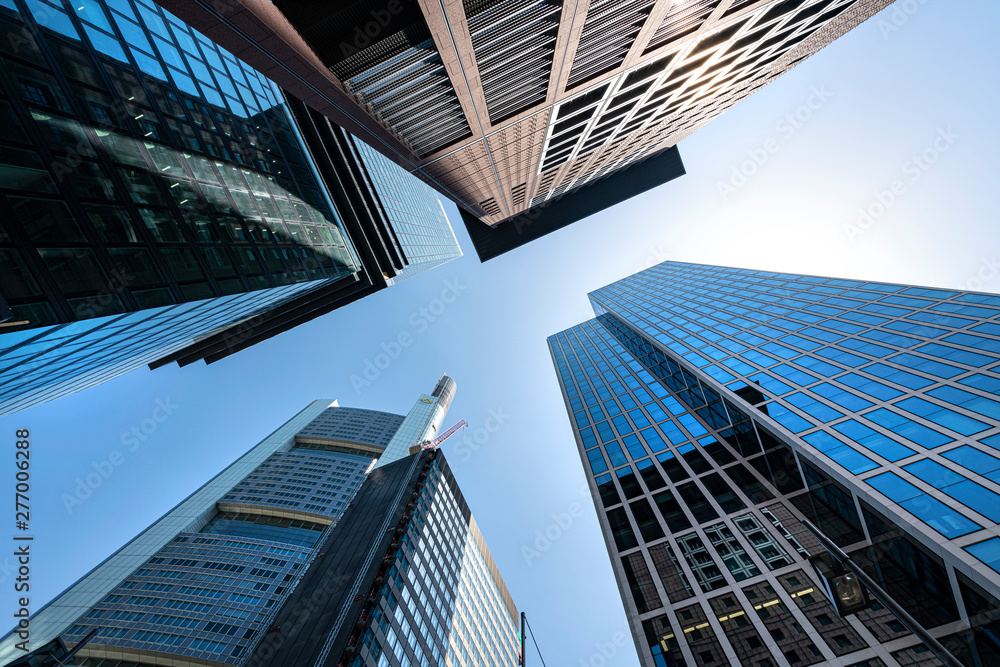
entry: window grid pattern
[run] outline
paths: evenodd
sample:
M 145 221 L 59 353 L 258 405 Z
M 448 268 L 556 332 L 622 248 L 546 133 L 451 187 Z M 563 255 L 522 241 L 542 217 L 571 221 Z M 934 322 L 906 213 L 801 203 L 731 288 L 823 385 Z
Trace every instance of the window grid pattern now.
M 416 178 L 360 140 L 353 139 L 353 143 L 375 186 L 375 190 L 395 235 L 395 240 L 407 263 L 401 273 L 393 279 L 397 283 L 436 267 L 463 254 L 436 192 L 424 182 Z
M 767 453 L 782 432 L 768 422 L 773 397 L 765 383 L 741 382 L 734 375 L 725 380 L 731 385 L 720 390 L 712 371 L 693 370 L 685 355 L 693 350 L 669 348 L 669 343 L 697 340 L 707 366 L 708 362 L 722 362 L 742 350 L 713 356 L 703 352 L 707 342 L 721 351 L 745 343 L 736 337 L 739 315 L 750 319 L 750 314 L 728 312 L 710 320 L 700 311 L 682 333 L 664 322 L 682 308 L 667 311 L 669 305 L 722 308 L 732 302 L 748 309 L 747 312 L 767 312 L 768 302 L 757 305 L 745 304 L 754 294 L 735 294 L 726 304 L 711 286 L 696 282 L 702 274 L 718 278 L 718 267 L 676 265 L 693 274 L 694 288 L 671 282 L 651 287 L 636 279 L 610 297 L 606 294 L 614 285 L 590 295 L 597 318 L 555 335 L 548 340 L 589 479 L 595 484 L 595 499 L 615 571 L 623 590 L 632 590 L 632 598 L 626 598 L 626 608 L 634 622 L 640 622 L 654 665 L 670 665 L 665 654 L 677 649 L 690 650 L 698 661 L 693 642 L 679 641 L 677 635 L 693 634 L 696 625 L 685 625 L 674 603 L 685 599 L 658 548 L 661 543 L 678 552 L 680 574 L 696 586 L 698 598 L 734 585 L 737 573 L 723 566 L 726 557 L 745 556 L 761 574 L 740 577 L 753 582 L 765 579 L 771 589 L 762 590 L 787 608 L 779 619 L 794 631 L 782 652 L 796 650 L 796 656 L 785 656 L 790 661 L 808 660 L 811 664 L 865 648 L 854 625 L 842 626 L 828 602 L 811 596 L 815 581 L 805 579 L 786 587 L 782 579 L 815 542 L 798 523 L 795 513 L 802 512 L 827 531 L 822 518 L 844 514 L 841 503 L 851 503 L 849 513 L 856 514 L 851 492 L 809 465 L 807 479 L 799 478 L 797 455 L 785 445 L 785 452 L 770 458 Z M 851 396 L 841 396 L 850 387 L 819 375 L 815 368 L 790 366 L 794 359 L 778 358 L 774 364 L 787 363 L 790 369 L 818 374 L 803 386 L 829 385 L 816 394 L 818 401 L 832 395 L 856 411 L 871 411 L 875 405 L 894 404 L 904 394 L 898 388 L 888 400 L 855 403 Z M 651 598 L 633 569 L 634 582 L 616 564 L 623 560 L 614 556 L 645 556 L 648 549 L 658 593 L 668 608 L 647 610 Z M 889 641 L 901 637 L 897 621 L 882 608 L 859 613 L 858 619 L 879 641 Z M 954 445 L 940 445 L 957 464 L 973 466 L 989 475 L 996 469 L 992 455 L 987 459 L 978 455 L 986 452 L 968 444 L 968 451 Z M 953 312 L 954 308 L 985 306 L 988 295 L 974 295 L 964 299 L 917 289 L 903 296 L 958 301 L 959 306 L 944 306 L 946 317 L 969 316 L 973 311 Z M 1000 566 L 1000 540 L 978 541 L 969 551 L 993 567 Z M 941 481 L 938 468 L 918 468 L 914 472 L 945 488 L 956 485 L 954 493 L 966 493 L 951 476 Z M 881 568 L 914 562 L 904 551 L 891 551 L 887 560 L 884 551 L 876 552 Z M 899 570 L 882 583 L 893 590 L 912 585 L 906 577 L 920 577 L 919 569 L 904 575 Z M 781 628 L 752 609 L 758 620 L 751 619 L 758 638 L 771 635 L 768 624 Z M 659 524 L 653 531 L 645 518 L 646 510 L 638 512 L 640 495 L 647 497 Z M 661 329 L 675 331 L 667 345 L 668 354 L 650 343 Z M 794 486 L 782 488 L 778 476 L 767 475 L 783 468 L 797 479 Z M 857 526 L 844 532 L 847 544 L 864 538 L 859 517 L 854 519 Z M 934 594 L 951 600 L 954 593 L 942 577 Z M 725 515 L 727 533 L 716 533 L 714 542 L 707 531 Z M 742 552 L 713 550 L 733 537 Z M 907 287 L 871 291 L 875 299 L 904 291 Z M 863 343 L 844 349 L 852 354 L 871 340 L 883 345 L 883 339 L 862 338 Z M 767 410 L 737 406 L 733 394 L 753 406 L 766 406 Z M 739 279 L 744 272 L 732 270 L 724 276 L 725 281 Z M 719 486 L 714 478 L 720 470 L 729 489 Z M 747 505 L 767 504 L 748 516 Z M 651 313 L 650 302 L 664 307 L 661 313 Z M 821 505 L 826 508 L 816 518 L 808 513 Z M 807 279 L 807 288 L 828 279 Z M 836 291 L 859 289 L 859 285 L 846 285 Z M 990 322 L 966 323 L 967 330 Z M 663 295 L 678 295 L 667 306 Z M 776 504 L 773 493 L 780 492 L 784 501 Z M 928 619 L 931 627 L 948 619 Z M 761 465 L 743 465 L 743 461 L 759 460 Z M 822 611 L 810 606 L 817 602 L 826 607 Z M 870 380 L 859 374 L 853 383 Z M 762 273 L 761 283 L 775 275 Z M 795 514 L 783 504 L 791 500 Z M 975 367 L 989 371 L 991 363 Z M 923 404 L 906 404 L 927 411 Z M 666 633 L 656 639 L 657 627 Z M 940 336 L 949 338 L 954 332 L 942 332 Z M 890 655 L 884 654 L 886 664 L 892 664 Z M 871 385 L 864 385 L 869 391 L 880 391 Z M 915 543 L 907 548 L 920 553 Z M 701 332 L 696 340 L 689 332 Z M 782 597 L 781 586 L 790 597 Z
M 447 664 L 456 667 L 477 667 L 485 665 L 512 665 L 518 661 L 518 628 L 512 610 L 507 607 L 487 560 L 493 557 L 483 553 L 482 538 L 451 475 L 435 460 L 415 507 L 395 562 L 388 572 L 379 605 L 372 614 L 373 622 L 362 638 L 363 647 L 351 663 L 351 667 L 428 667 Z
M 1000 431 L 1000 404 L 994 399 L 1000 380 L 996 370 L 1000 363 L 1000 297 L 974 293 L 690 265 L 669 262 L 594 292 L 591 298 L 721 384 L 736 392 L 757 389 L 757 409 L 797 436 L 852 477 L 873 480 L 869 485 L 904 507 L 935 532 L 949 538 L 961 537 L 997 523 L 998 484 L 989 478 Z M 955 453 L 972 467 L 951 465 L 947 484 L 940 477 Z
M 645 50 L 651 57 L 634 68 L 593 86 L 564 101 L 552 118 L 538 169 L 540 173 L 572 162 L 556 188 L 532 199 L 532 205 L 556 197 L 639 162 L 690 133 L 760 87 L 793 63 L 778 68 L 775 62 L 857 4 L 857 0 L 775 1 L 734 19 L 719 17 L 703 32 L 698 31 L 718 5 L 717 0 L 688 0 L 674 3 Z M 594 96 L 601 98 L 589 112 L 579 113 L 575 103 Z M 619 16 L 628 9 L 605 2 L 603 15 Z M 568 105 L 577 115 L 571 117 L 560 110 Z M 683 42 L 678 48 L 665 49 L 667 43 Z M 603 40 L 599 52 L 611 52 Z
M 4 65 L 21 89 L 0 90 L 7 122 L 15 125 L 0 140 L 21 159 L 18 169 L 29 169 L 31 184 L 11 179 L 0 206 L 9 205 L 24 232 L 0 238 L 18 279 L 4 282 L 5 298 L 28 328 L 356 273 L 343 232 L 312 166 L 278 87 L 153 3 L 139 0 L 108 6 L 93 1 L 68 13 L 60 2 L 32 4 L 32 13 L 0 10 L 6 28 L 15 33 L 28 17 L 45 27 L 21 48 L 5 47 Z
M 91 644 L 143 651 L 153 651 L 238 665 L 246 661 L 278 610 L 362 484 L 373 459 L 356 455 L 297 448 L 295 439 L 308 432 L 355 432 L 363 422 L 366 439 L 388 442 L 403 418 L 393 414 L 345 408 L 326 408 L 302 424 L 282 447 L 252 468 L 209 508 L 100 600 L 63 635 L 64 640 L 76 641 L 95 627 L 102 628 Z M 377 416 L 371 423 L 364 423 L 361 416 Z M 387 432 L 379 434 L 373 431 L 381 426 Z

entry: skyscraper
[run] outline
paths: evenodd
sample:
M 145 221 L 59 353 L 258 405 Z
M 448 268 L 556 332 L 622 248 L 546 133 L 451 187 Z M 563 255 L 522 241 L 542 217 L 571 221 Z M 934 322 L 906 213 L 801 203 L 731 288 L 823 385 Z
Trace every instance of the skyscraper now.
M 684 173 L 675 145 L 702 125 L 891 3 L 887 0 L 475 0 L 431 3 L 373 0 L 339 3 L 247 0 L 217 5 L 201 0 L 159 0 L 164 7 L 178 13 L 319 110 L 452 198 L 458 204 L 480 257 L 483 261 Z M 591 194 L 579 189 L 589 184 L 599 190 Z M 600 181 L 612 176 L 613 186 Z
M 422 446 L 435 438 L 453 396 L 456 383 L 445 375 L 430 394 L 421 395 L 407 416 L 343 407 L 329 401 L 315 401 L 33 616 L 30 649 L 35 650 L 58 638 L 71 648 L 95 628 L 99 630 L 70 663 L 104 667 L 171 664 L 230 665 L 407 665 L 447 664 L 456 665 L 513 665 L 517 658 L 517 611 L 442 453 Z M 0 664 L 22 656 L 14 634 L 0 640 Z
M 878 605 L 842 619 L 825 597 L 808 560 L 825 551 L 801 522 L 807 518 L 848 553 L 886 591 L 966 665 L 991 665 L 1000 661 L 996 612 L 1000 607 L 1000 400 L 1000 324 L 1000 295 L 667 262 L 590 293 L 596 318 L 550 337 L 549 343 L 642 665 L 931 665 L 940 664 L 888 609 Z
M 148 0 L 63 4 L 58 0 L 8 0 L 0 4 L 2 75 L 0 79 L 0 142 L 4 174 L 0 194 L 0 415 L 94 384 L 139 366 L 214 361 L 461 254 L 435 191 L 315 112 L 228 52 Z

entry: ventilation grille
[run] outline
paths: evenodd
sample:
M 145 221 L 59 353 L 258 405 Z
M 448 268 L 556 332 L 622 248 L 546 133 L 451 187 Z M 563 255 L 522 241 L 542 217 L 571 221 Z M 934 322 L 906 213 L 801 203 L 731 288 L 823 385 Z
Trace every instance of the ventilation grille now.
M 550 77 L 561 10 L 560 3 L 555 0 L 504 0 L 490 3 L 465 3 L 470 34 L 491 123 L 495 125 L 545 100 Z
M 648 43 L 644 53 L 648 53 L 667 44 L 696 32 L 704 21 L 714 10 L 718 5 L 720 0 L 683 0 L 675 3 Z
M 340 76 L 348 91 L 373 115 L 390 128 L 419 155 L 425 156 L 441 148 L 471 135 L 471 131 L 453 87 L 433 42 L 429 37 L 417 44 L 400 49 L 410 38 L 402 31 L 343 61 L 333 70 Z M 396 53 L 385 60 L 379 60 L 374 52 Z M 357 71 L 361 62 L 368 67 Z
M 515 207 L 522 206 L 525 200 L 527 183 L 524 182 L 511 189 L 511 195 L 512 205 Z
M 654 5 L 656 0 L 593 0 L 589 7 L 569 78 L 567 88 L 571 88 L 589 81 L 620 66 L 624 61 L 634 41 Z
M 501 209 L 494 198 L 490 198 L 482 201 L 477 204 L 490 216 L 498 215 L 501 213 Z

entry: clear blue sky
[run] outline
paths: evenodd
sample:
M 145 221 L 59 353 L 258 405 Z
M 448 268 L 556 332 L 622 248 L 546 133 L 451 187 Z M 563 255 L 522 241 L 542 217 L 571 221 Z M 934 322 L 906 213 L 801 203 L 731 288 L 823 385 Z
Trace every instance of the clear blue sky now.
M 584 477 L 544 338 L 592 316 L 585 293 L 665 259 L 1000 292 L 1000 240 L 995 161 L 999 154 L 1000 58 L 995 34 L 1000 5 L 990 0 L 908 0 L 895 4 L 917 10 L 889 34 L 890 8 L 701 129 L 679 145 L 689 175 L 481 266 L 476 259 L 453 204 L 445 204 L 467 256 L 212 365 L 137 371 L 116 380 L 0 420 L 11 462 L 3 484 L 13 494 L 13 431 L 26 427 L 33 431 L 32 523 L 36 537 L 31 598 L 37 609 L 315 398 L 338 398 L 343 405 L 403 413 L 447 371 L 460 387 L 447 422 L 465 418 L 475 430 L 496 410 L 505 422 L 477 451 L 460 449 L 457 436 L 443 447 L 518 606 L 527 612 L 549 667 L 586 665 L 628 627 L 591 500 L 582 493 Z M 172 415 L 81 505 L 68 512 L 61 497 L 121 445 L 122 434 L 151 416 L 159 399 L 177 405 Z M 356 391 L 351 379 L 402 331 L 414 340 L 372 383 Z M 523 550 L 576 502 L 584 512 L 529 564 Z M 722 199 L 719 183 L 732 183 L 733 171 L 767 146 L 773 150 L 745 183 Z M 423 329 L 420 315 L 450 282 L 460 285 L 459 297 Z M 870 207 L 898 179 L 896 200 L 865 228 L 858 225 L 858 209 Z M 630 639 L 605 663 L 612 667 L 634 667 L 638 661 Z M 0 618 L 9 619 L 15 597 L 10 576 L 0 584 Z M 809 117 L 798 128 L 784 124 L 816 91 Z M 925 152 L 936 161 L 924 170 L 911 159 Z

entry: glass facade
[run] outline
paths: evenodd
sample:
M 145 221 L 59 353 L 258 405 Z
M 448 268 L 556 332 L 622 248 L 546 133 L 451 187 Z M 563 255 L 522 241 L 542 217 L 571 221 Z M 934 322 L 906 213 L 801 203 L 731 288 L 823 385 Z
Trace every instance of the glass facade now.
M 348 275 L 358 270 L 323 186 L 313 170 L 280 88 L 149 0 L 64 4 L 39 0 L 21 5 L 15 0 L 2 8 L 4 80 L 2 87 L 4 170 L 10 175 L 0 186 L 3 218 L 12 222 L 2 241 L 4 297 L 14 314 L 10 329 L 29 328 L 223 296 L 299 282 Z
M 464 499 L 439 451 L 411 515 L 410 521 L 371 616 L 372 621 L 361 637 L 358 652 L 349 663 L 350 667 L 427 667 L 434 665 L 461 667 L 517 665 L 519 653 L 519 616 Z
M 970 631 L 948 636 L 953 653 L 981 661 L 996 654 L 995 623 L 978 619 L 982 608 L 996 602 L 1000 584 L 996 571 L 996 468 L 1000 407 L 993 397 L 1000 378 L 993 370 L 1000 358 L 999 296 L 667 262 L 591 293 L 596 318 L 550 338 L 549 342 L 619 581 L 632 594 L 626 605 L 645 665 L 712 664 L 707 658 L 757 665 L 762 651 L 780 652 L 791 665 L 831 661 L 845 650 L 896 664 L 880 643 L 905 636 L 906 631 L 887 610 L 868 610 L 845 622 L 827 609 L 810 617 L 781 577 L 792 570 L 807 589 L 816 583 L 802 572 L 804 558 L 821 550 L 800 522 L 806 517 L 844 547 L 928 628 L 962 622 Z M 672 603 L 681 600 L 677 580 L 696 582 L 695 594 L 714 611 L 708 621 L 720 646 L 701 649 L 690 624 Z M 734 640 L 726 625 L 732 618 L 710 596 L 729 590 L 758 635 L 775 641 Z M 787 649 L 771 628 L 776 610 L 787 616 L 797 648 Z M 986 597 L 963 601 L 952 575 L 971 577 Z M 870 633 L 878 642 L 852 640 Z
M 31 649 L 58 637 L 72 646 L 93 629 L 99 630 L 71 665 L 153 665 L 186 660 L 231 665 L 245 665 L 310 566 L 339 538 L 333 533 L 380 458 L 391 458 L 390 445 L 408 437 L 407 451 L 433 436 L 429 414 L 440 424 L 455 391 L 455 382 L 446 376 L 406 416 L 337 406 L 329 401 L 315 402 L 32 617 Z M 384 608 L 365 643 L 373 665 L 461 665 L 514 664 L 517 650 L 517 613 L 469 510 L 442 456 L 436 456 L 407 515 L 410 519 L 381 599 Z M 0 662 L 20 654 L 12 634 L 0 641 Z M 350 547 L 362 555 L 374 548 L 365 540 Z M 347 541 L 357 537 L 353 527 Z
M 0 8 L 0 184 L 0 306 L 0 373 L 0 414 L 6 414 L 87 387 L 167 357 L 216 334 L 239 346 L 262 315 L 304 300 L 323 298 L 320 290 L 350 283 L 373 267 L 362 267 L 280 88 L 150 0 L 85 0 L 75 4 L 53 0 L 2 0 Z M 383 222 L 395 232 L 408 263 L 403 279 L 461 254 L 436 195 L 429 187 L 356 140 L 358 155 L 385 210 Z
M 463 255 L 436 191 L 360 140 L 353 139 L 354 144 L 371 180 L 395 235 L 395 239 L 407 262 L 407 266 L 393 280 L 398 283 Z
M 209 518 L 187 527 L 121 583 L 61 636 L 65 642 L 77 642 L 95 627 L 102 628 L 91 643 L 105 647 L 105 651 L 124 650 L 153 651 L 238 664 L 268 627 L 269 621 L 318 550 L 321 538 L 333 527 L 364 480 L 372 458 L 295 446 L 273 454 L 218 501 Z M 338 408 L 330 408 L 320 417 L 335 418 Z

